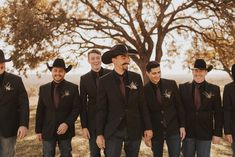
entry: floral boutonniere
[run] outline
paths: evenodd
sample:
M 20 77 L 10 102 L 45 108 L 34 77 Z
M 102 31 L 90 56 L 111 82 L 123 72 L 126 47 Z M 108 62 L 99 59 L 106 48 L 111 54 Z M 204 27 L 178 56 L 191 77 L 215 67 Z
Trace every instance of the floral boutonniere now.
M 170 91 L 166 89 L 163 94 L 165 98 L 169 98 L 168 99 L 171 97 L 172 91 Z
M 9 82 L 5 84 L 4 87 L 6 91 L 10 91 L 14 89 L 13 88 L 12 86 Z
M 70 92 L 67 90 L 65 90 L 62 95 L 61 97 L 63 98 L 70 95 Z
M 215 95 L 211 92 L 204 91 L 203 94 L 203 96 L 204 94 L 206 98 L 210 99 Z
M 136 84 L 138 83 L 131 82 L 130 85 L 125 86 L 129 88 L 132 90 L 136 90 L 138 85 Z

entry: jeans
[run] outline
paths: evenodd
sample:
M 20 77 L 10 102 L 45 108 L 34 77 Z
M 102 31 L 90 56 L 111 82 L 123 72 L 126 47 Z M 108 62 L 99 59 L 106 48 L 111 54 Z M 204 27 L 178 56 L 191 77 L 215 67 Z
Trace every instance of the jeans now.
M 233 153 L 233 157 L 235 157 L 235 143 L 234 141 L 231 145 Z
M 211 141 L 212 140 L 199 140 L 192 138 L 186 138 L 183 142 L 182 149 L 184 157 L 195 157 L 195 156 L 197 153 L 197 157 L 210 157 Z
M 47 141 L 43 140 L 43 153 L 44 157 L 55 157 L 55 150 L 57 142 L 58 142 L 59 149 L 61 154 L 61 157 L 72 157 L 71 151 L 72 151 L 71 143 L 71 139 L 68 139 L 64 140 L 53 140 Z
M 90 132 L 91 138 L 89 140 L 89 145 L 90 153 L 90 157 L 100 157 L 101 156 L 99 147 L 97 146 L 96 142 L 96 138 L 95 131 L 91 132 L 93 131 Z
M 12 137 L 5 138 L 5 137 L 0 136 L 0 157 L 13 157 L 15 152 L 16 138 L 16 136 Z
M 166 145 L 167 143 L 169 157 L 179 157 L 180 155 L 181 141 L 180 136 L 179 134 L 173 135 L 171 135 L 167 136 L 165 132 L 164 135 L 162 138 L 158 139 L 152 139 L 152 146 L 153 156 L 156 157 L 163 157 L 163 152 L 164 140 L 166 140 Z
M 141 139 L 137 140 L 129 140 L 126 135 L 125 131 L 121 130 L 123 131 L 117 131 L 113 136 L 108 139 L 106 139 L 105 143 L 105 147 L 104 154 L 105 152 L 105 157 L 120 157 L 121 155 L 121 153 L 123 142 L 124 144 L 125 157 L 138 157 L 141 141 Z

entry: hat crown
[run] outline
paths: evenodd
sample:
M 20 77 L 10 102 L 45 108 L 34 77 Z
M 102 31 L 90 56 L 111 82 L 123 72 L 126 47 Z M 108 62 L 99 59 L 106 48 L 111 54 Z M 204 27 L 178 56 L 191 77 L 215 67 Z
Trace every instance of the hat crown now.
M 2 50 L 0 48 L 0 63 L 11 61 L 11 57 L 8 59 L 6 59 Z
M 194 68 L 201 69 L 207 69 L 207 67 L 206 62 L 202 59 L 197 59 L 194 64 Z
M 231 70 L 232 75 L 234 82 L 235 80 L 235 64 L 233 64 Z
M 53 66 L 54 67 L 66 68 L 65 67 L 65 63 L 63 59 L 58 58 L 54 61 Z

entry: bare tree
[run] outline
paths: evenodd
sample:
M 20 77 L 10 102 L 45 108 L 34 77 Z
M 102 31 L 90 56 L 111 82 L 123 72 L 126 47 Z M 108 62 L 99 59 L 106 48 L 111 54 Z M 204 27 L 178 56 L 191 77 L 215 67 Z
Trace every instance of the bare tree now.
M 8 2 L 8 6 L 2 14 L 2 18 L 4 23 L 1 27 L 3 31 L 10 35 L 3 36 L 7 42 L 15 47 L 14 52 L 16 67 L 22 70 L 29 65 L 29 68 L 33 68 L 44 60 L 48 60 L 54 57 L 63 48 L 72 46 L 71 51 L 75 52 L 74 56 L 80 56 L 88 50 L 94 48 L 104 50 L 111 47 L 114 43 L 124 43 L 136 49 L 139 53 L 139 58 L 135 57 L 132 58 L 139 67 L 143 74 L 145 82 L 147 80 L 145 73 L 145 64 L 149 61 L 151 56 L 154 55 L 155 60 L 160 62 L 163 55 L 163 45 L 168 49 L 178 41 L 174 38 L 175 34 L 183 35 L 192 33 L 196 37 L 204 38 L 208 36 L 208 32 L 213 30 L 214 26 L 209 23 L 219 23 L 219 18 L 225 18 L 217 13 L 234 3 L 233 0 L 216 0 L 182 0 L 175 3 L 171 0 L 99 0 L 71 0 L 66 2 L 57 0 L 50 3 L 42 0 L 13 0 Z M 33 53 L 26 62 L 23 58 L 26 52 L 29 56 Z M 22 62 L 30 64 L 18 64 Z M 170 41 L 173 43 L 168 43 Z

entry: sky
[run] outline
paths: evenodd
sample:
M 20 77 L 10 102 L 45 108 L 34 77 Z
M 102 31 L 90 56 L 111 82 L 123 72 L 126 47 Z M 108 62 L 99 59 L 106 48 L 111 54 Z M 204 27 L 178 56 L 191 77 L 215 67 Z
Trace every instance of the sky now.
M 163 61 L 168 59 L 170 59 L 165 55 L 164 54 L 162 58 L 163 62 L 161 64 L 161 66 L 162 74 L 165 75 L 172 75 L 189 74 L 192 72 L 188 69 L 183 69 L 182 67 L 182 63 L 184 59 L 185 55 L 185 53 L 181 53 L 183 54 L 174 58 L 175 64 L 171 65 L 172 68 L 167 67 L 165 62 Z M 75 69 L 73 69 L 71 73 L 80 75 L 85 73 L 89 71 L 90 69 L 90 67 L 87 61 L 87 59 L 81 59 L 83 60 L 79 60 L 79 62 L 80 66 Z M 177 38 L 177 44 L 184 45 L 183 50 L 185 50 L 190 46 L 190 42 L 185 41 L 185 39 L 178 37 Z M 210 75 L 228 75 L 224 72 L 216 70 L 212 70 L 212 72 L 210 72 Z M 5 47 L 4 48 L 4 44 L 1 40 L 0 43 L 0 48 L 9 53 L 10 51 L 11 50 Z M 12 63 L 7 63 L 7 67 L 9 68 L 10 66 L 10 70 L 13 70 L 16 74 L 17 72 L 11 68 L 12 67 Z M 45 69 L 46 64 L 42 64 L 40 68 L 38 69 Z M 0 0 L 0 7 L 4 4 L 4 0 Z M 35 74 L 37 70 L 34 70 L 29 73 L 31 74 Z M 152 56 L 151 60 L 153 60 L 154 56 Z M 52 64 L 52 62 L 49 63 Z M 174 1 L 177 2 L 176 0 Z

